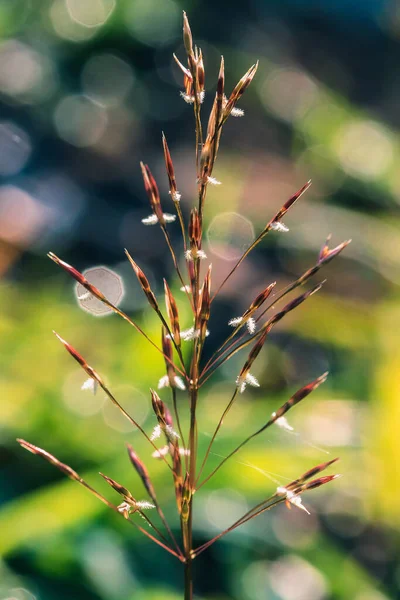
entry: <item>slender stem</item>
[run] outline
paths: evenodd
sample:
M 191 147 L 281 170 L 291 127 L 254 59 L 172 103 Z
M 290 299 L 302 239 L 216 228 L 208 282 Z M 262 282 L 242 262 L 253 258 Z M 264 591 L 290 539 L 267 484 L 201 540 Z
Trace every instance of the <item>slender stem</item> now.
M 172 531 L 160 506 L 156 497 L 155 496 L 151 496 L 153 502 L 156 508 L 157 512 L 165 527 L 180 557 L 183 558 L 183 554 L 181 549 L 178 544 L 175 537 L 172 532 Z
M 156 312 L 160 319 L 162 324 L 165 328 L 174 346 L 179 358 L 182 367 L 185 373 L 185 377 L 187 378 L 185 365 L 181 350 L 174 339 L 174 337 L 168 324 L 166 320 L 160 310 L 156 310 Z
M 158 535 L 162 541 L 167 545 L 168 541 L 162 533 L 154 524 L 150 518 L 141 510 L 136 511 L 141 515 L 141 516 L 148 524 Z
M 168 232 L 166 228 L 167 227 L 161 226 L 161 228 L 163 232 L 169 249 L 173 260 L 174 266 L 181 283 L 185 290 L 187 296 L 192 307 L 193 309 L 193 303 L 192 299 L 189 294 L 186 290 L 186 285 L 183 279 L 178 263 L 175 252 L 173 248 L 171 240 Z
M 256 239 L 246 251 L 241 256 L 238 261 L 219 286 L 212 297 L 210 302 L 212 302 L 221 290 L 224 285 L 253 249 L 254 249 L 267 233 L 265 228 L 259 235 Z
M 223 537 L 228 533 L 255 517 L 270 509 L 274 506 L 282 502 L 285 498 L 280 497 L 276 499 L 276 496 L 272 496 L 272 497 L 264 501 L 252 509 L 237 521 L 231 526 L 204 544 L 193 551 L 193 556 L 197 557 L 214 543 Z M 271 502 L 270 505 L 266 503 Z
M 242 442 L 230 453 L 223 459 L 220 463 L 202 482 L 197 488 L 196 486 L 196 491 L 198 490 L 209 481 L 224 464 L 230 458 L 235 454 L 246 444 L 264 430 L 264 427 L 256 432 L 249 436 Z M 200 470 L 199 477 L 201 473 Z
M 192 566 L 192 558 L 187 558 L 184 567 L 184 579 L 185 589 L 184 600 L 192 600 L 193 596 L 193 589 Z
M 184 220 L 182 212 L 179 201 L 175 201 L 177 202 L 174 202 L 178 217 L 180 224 L 182 236 L 184 250 L 186 253 L 187 247 L 185 228 Z
M 130 422 L 133 425 L 141 432 L 148 442 L 152 445 L 153 449 L 158 452 L 160 451 L 144 430 L 136 420 L 131 417 L 116 399 L 104 384 L 100 383 L 99 384 L 103 390 L 109 398 L 119 409 L 122 413 Z M 172 467 L 165 458 L 165 457 L 160 454 L 161 457 L 170 470 L 172 471 Z
M 182 443 L 183 447 L 186 448 L 186 445 L 182 430 L 179 416 L 179 412 L 177 406 L 177 398 L 176 389 L 175 387 L 171 387 L 171 391 L 173 403 L 175 417 L 178 429 Z
M 152 535 L 147 531 L 141 527 L 129 517 L 128 522 L 135 527 L 142 533 L 147 537 L 166 550 L 166 551 L 175 556 L 182 561 L 182 557 L 169 547 Z M 103 496 L 93 488 L 84 480 L 80 477 L 76 481 L 85 488 L 89 491 L 102 502 L 118 514 L 122 515 L 116 506 L 110 502 Z
M 103 302 L 117 314 L 120 316 L 136 329 L 158 352 L 162 354 L 166 361 L 173 366 L 175 370 L 179 372 L 183 377 L 186 377 L 186 374 L 171 360 L 143 330 L 125 313 L 117 307 L 110 302 L 102 300 Z
M 233 394 L 231 399 L 225 409 L 219 421 L 211 440 L 209 444 L 204 458 L 196 481 L 196 486 L 199 479 L 205 466 L 213 444 L 218 433 L 223 423 L 223 421 L 233 404 L 236 398 L 238 391 L 237 387 Z M 197 486 L 196 489 L 200 489 Z M 203 482 L 202 486 L 205 483 Z

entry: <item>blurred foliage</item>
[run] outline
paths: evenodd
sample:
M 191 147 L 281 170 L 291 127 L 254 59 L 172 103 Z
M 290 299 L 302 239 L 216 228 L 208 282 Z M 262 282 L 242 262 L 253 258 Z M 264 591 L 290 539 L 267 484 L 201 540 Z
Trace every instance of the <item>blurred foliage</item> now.
M 136 496 L 146 498 L 128 460 L 124 444 L 129 441 L 149 466 L 160 502 L 176 528 L 178 524 L 169 473 L 100 393 L 94 396 L 80 388 L 86 378 L 52 335 L 52 328 L 72 343 L 103 376 L 122 403 L 150 432 L 154 424 L 147 391 L 163 374 L 163 360 L 125 322 L 112 315 L 98 320 L 79 308 L 73 283 L 44 256 L 51 249 L 82 270 L 103 263 L 121 276 L 126 290 L 122 305 L 155 341 L 160 337 L 158 323 L 149 312 L 122 250 L 125 245 L 148 275 L 155 291 L 161 295 L 161 276 L 167 277 L 177 297 L 180 293 L 159 231 L 139 223 L 149 212 L 140 179 L 138 160 L 150 162 L 168 204 L 160 140 L 161 129 L 166 133 L 174 159 L 185 215 L 193 198 L 194 178 L 191 110 L 179 99 L 180 80 L 171 56 L 184 54 L 180 38 L 181 7 L 185 8 L 206 58 L 206 81 L 211 99 L 220 53 L 224 53 L 230 87 L 258 57 L 260 72 L 241 103 L 246 117 L 228 124 L 215 174 L 224 184 L 210 191 L 207 208 L 207 254 L 213 262 L 214 281 L 219 282 L 272 214 L 293 191 L 312 176 L 314 186 L 287 218 L 290 234 L 269 236 L 215 302 L 206 353 L 217 347 L 228 333 L 227 319 L 241 313 L 259 290 L 276 278 L 279 289 L 314 263 L 319 248 L 330 231 L 334 242 L 354 238 L 345 254 L 327 267 L 322 276 L 329 278 L 322 291 L 276 327 L 254 368 L 262 387 L 242 395 L 220 432 L 208 470 L 269 417 L 297 388 L 329 369 L 328 382 L 289 416 L 295 433 L 272 429 L 243 449 L 196 496 L 196 536 L 199 546 L 284 482 L 325 459 L 340 456 L 341 480 L 304 498 L 312 516 L 282 506 L 225 537 L 197 560 L 195 579 L 199 600 L 385 600 L 399 597 L 399 488 L 400 372 L 398 286 L 400 281 L 398 93 L 399 11 L 396 2 L 252 1 L 234 9 L 229 1 L 180 3 L 172 0 L 41 0 L 39 11 L 34 0 L 0 0 L 0 274 L 0 387 L 0 600 L 61 600 L 68 598 L 95 600 L 173 600 L 180 597 L 181 567 L 77 485 L 17 446 L 15 437 L 27 438 L 69 464 L 112 501 L 117 499 L 98 474 L 99 470 L 128 486 Z M 209 381 L 203 396 L 199 433 L 202 454 L 226 403 L 244 358 L 239 354 Z M 189 319 L 183 294 L 179 305 L 182 324 Z M 178 395 L 184 414 L 185 395 Z M 170 228 L 178 245 L 177 227 Z

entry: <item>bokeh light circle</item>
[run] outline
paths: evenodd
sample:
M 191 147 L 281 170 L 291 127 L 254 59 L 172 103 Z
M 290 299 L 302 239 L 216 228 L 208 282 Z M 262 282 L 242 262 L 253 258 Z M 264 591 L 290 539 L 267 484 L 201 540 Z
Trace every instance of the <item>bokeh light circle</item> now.
M 105 23 L 111 15 L 116 5 L 116 0 L 66 0 L 66 6 L 71 19 L 83 26 L 89 28 L 99 27 Z
M 133 82 L 133 73 L 129 64 L 120 58 L 112 54 L 105 53 L 92 56 L 86 63 L 82 72 L 82 84 L 85 94 L 94 101 L 104 106 L 115 106 L 121 103 L 131 89 Z
M 124 293 L 124 289 L 122 279 L 118 274 L 104 266 L 89 268 L 83 273 L 87 280 L 105 295 L 108 300 L 114 305 L 118 305 L 122 298 Z M 80 307 L 84 310 L 96 316 L 105 316 L 113 313 L 112 309 L 108 307 L 94 296 L 84 287 L 79 282 L 76 286 L 76 296 Z
M 121 385 L 113 388 L 113 394 L 124 409 L 139 425 L 143 424 L 149 414 L 150 406 L 148 397 L 144 395 L 141 391 L 129 385 Z M 103 417 L 106 424 L 117 432 L 124 433 L 138 432 L 138 430 L 122 413 L 118 407 L 114 405 L 111 401 L 107 400 L 102 407 Z
M 12 122 L 0 122 L 0 175 L 6 176 L 15 174 L 22 170 L 30 156 L 32 148 L 30 139 L 26 132 Z
M 101 138 L 106 128 L 107 122 L 107 115 L 104 109 L 83 95 L 70 95 L 63 98 L 56 107 L 54 114 L 54 120 L 55 126 L 60 137 L 67 142 L 78 147 L 84 147 L 93 145 Z
M 207 239 L 209 247 L 212 253 L 220 258 L 228 261 L 237 260 L 250 245 L 254 239 L 254 228 L 251 222 L 243 216 L 235 212 L 225 212 L 214 217 L 207 230 Z
M 373 179 L 383 175 L 392 162 L 394 149 L 390 135 L 388 130 L 379 123 L 370 120 L 368 121 L 352 121 L 341 128 L 338 133 L 335 140 L 335 148 L 341 165 L 345 171 L 351 174 L 364 179 Z
M 128 27 L 136 39 L 145 44 L 154 47 L 163 46 L 179 36 L 181 13 L 180 8 L 171 0 L 135 0 L 135 2 L 128 2 L 125 18 Z

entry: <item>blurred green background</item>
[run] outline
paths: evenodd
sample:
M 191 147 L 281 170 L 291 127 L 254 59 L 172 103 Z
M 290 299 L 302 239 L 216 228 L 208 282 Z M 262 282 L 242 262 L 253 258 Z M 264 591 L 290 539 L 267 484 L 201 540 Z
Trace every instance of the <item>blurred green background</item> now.
M 166 211 L 172 212 L 163 165 L 161 131 L 165 131 L 174 160 L 183 209 L 187 215 L 195 195 L 193 111 L 180 99 L 181 78 L 171 53 L 185 58 L 181 38 L 181 9 L 187 10 L 194 36 L 205 57 L 207 95 L 203 112 L 210 110 L 220 54 L 224 53 L 228 91 L 255 60 L 260 59 L 259 73 L 240 103 L 246 116 L 228 121 L 214 175 L 223 183 L 210 190 L 206 208 L 207 250 L 216 285 L 283 202 L 311 177 L 314 185 L 285 219 L 289 234 L 272 233 L 224 289 L 214 306 L 206 352 L 211 353 L 229 332 L 228 319 L 242 313 L 257 293 L 275 279 L 281 287 L 312 265 L 328 233 L 333 232 L 332 245 L 352 237 L 352 245 L 322 272 L 328 280 L 322 291 L 278 325 L 253 370 L 262 385 L 243 394 L 221 430 L 209 468 L 267 419 L 295 390 L 329 369 L 329 381 L 289 415 L 293 433 L 273 429 L 242 450 L 196 497 L 195 538 L 201 545 L 277 488 L 314 465 L 339 455 L 342 479 L 303 498 L 312 515 L 281 506 L 231 534 L 200 556 L 195 568 L 195 588 L 198 600 L 382 600 L 400 598 L 399 525 L 400 337 L 400 241 L 399 110 L 400 10 L 397 0 L 252 0 L 237 6 L 230 1 L 126 0 L 0 0 L 0 348 L 0 600 L 175 600 L 182 597 L 180 565 L 133 530 L 125 522 L 45 462 L 23 451 L 14 440 L 19 436 L 55 454 L 116 503 L 118 499 L 98 475 L 99 470 L 127 486 L 138 499 L 146 497 L 128 459 L 124 444 L 129 441 L 150 469 L 160 501 L 175 528 L 177 524 L 170 474 L 101 394 L 81 390 L 85 377 L 50 332 L 55 328 L 103 375 L 122 404 L 151 432 L 154 423 L 148 391 L 164 373 L 160 357 L 126 323 L 113 316 L 101 319 L 80 309 L 72 281 L 45 257 L 50 249 L 81 270 L 103 265 L 119 275 L 126 291 L 121 305 L 157 341 L 159 325 L 150 313 L 122 250 L 127 247 L 162 299 L 162 276 L 181 294 L 159 228 L 145 228 L 140 221 L 150 213 L 141 182 L 139 160 L 147 161 L 159 181 Z M 245 356 L 239 354 L 208 382 L 200 403 L 199 439 L 203 452 L 231 392 Z M 181 321 L 191 326 L 182 296 Z M 179 249 L 178 225 L 169 228 Z M 184 412 L 185 395 L 178 396 Z

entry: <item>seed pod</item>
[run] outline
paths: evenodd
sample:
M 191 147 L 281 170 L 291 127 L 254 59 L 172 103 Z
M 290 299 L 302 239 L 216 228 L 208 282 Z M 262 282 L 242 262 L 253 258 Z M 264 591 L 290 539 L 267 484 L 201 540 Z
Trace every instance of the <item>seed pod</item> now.
M 179 347 L 181 343 L 180 330 L 179 319 L 179 315 L 177 306 L 176 302 L 168 285 L 164 278 L 165 301 L 168 317 L 170 321 L 172 333 L 174 338 L 174 341 Z
M 134 270 L 143 291 L 146 296 L 149 303 L 153 309 L 157 312 L 159 312 L 158 304 L 154 294 L 152 291 L 148 280 L 144 273 L 138 266 L 132 258 L 126 248 L 125 252 L 131 265 Z

